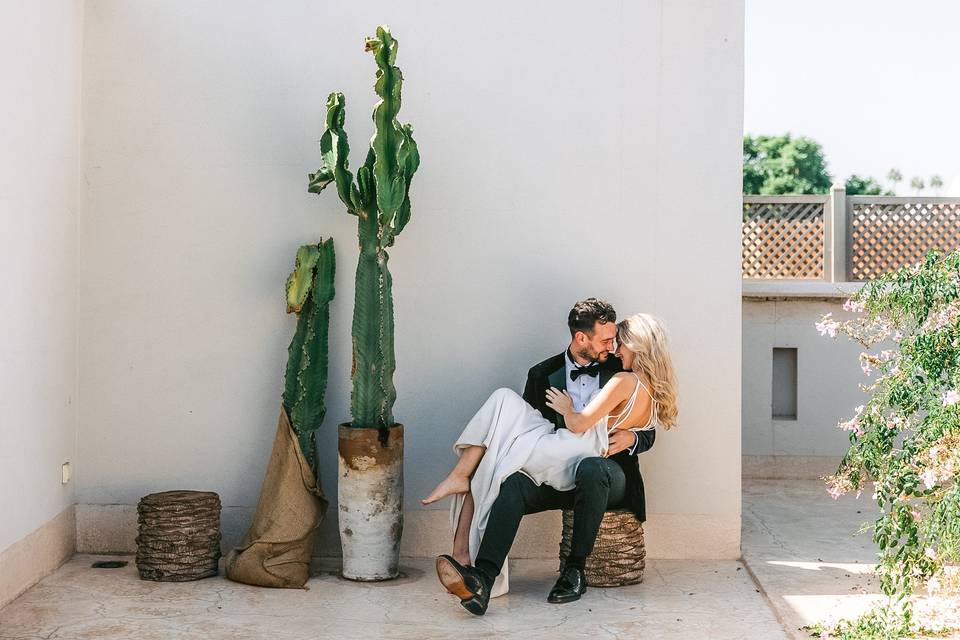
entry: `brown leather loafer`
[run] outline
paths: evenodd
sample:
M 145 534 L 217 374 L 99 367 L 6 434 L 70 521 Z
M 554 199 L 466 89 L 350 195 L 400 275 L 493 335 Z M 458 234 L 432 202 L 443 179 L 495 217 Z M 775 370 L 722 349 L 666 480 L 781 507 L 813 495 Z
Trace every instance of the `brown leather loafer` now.
M 439 580 L 448 592 L 459 598 L 462 606 L 474 615 L 484 615 L 489 602 L 490 589 L 480 572 L 473 567 L 462 565 L 449 555 L 439 555 L 436 560 L 436 567 Z

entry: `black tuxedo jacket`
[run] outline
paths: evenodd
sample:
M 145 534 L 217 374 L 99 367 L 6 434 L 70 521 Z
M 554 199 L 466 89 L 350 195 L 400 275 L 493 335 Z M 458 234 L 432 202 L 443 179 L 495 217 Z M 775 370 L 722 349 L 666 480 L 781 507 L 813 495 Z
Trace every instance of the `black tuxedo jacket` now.
M 534 366 L 529 370 L 523 394 L 524 400 L 535 408 L 558 428 L 566 428 L 562 416 L 546 405 L 546 392 L 549 387 L 566 390 L 565 353 L 561 353 Z M 653 445 L 655 438 L 655 430 L 638 432 L 639 444 L 634 455 L 630 455 L 627 450 L 621 451 L 610 458 L 622 468 L 626 480 L 624 506 L 634 512 L 638 519 L 642 522 L 646 520 L 644 487 L 639 467 L 637 454 L 649 450 Z M 611 354 L 601 368 L 599 375 L 601 388 L 617 373 L 623 370 L 621 361 Z

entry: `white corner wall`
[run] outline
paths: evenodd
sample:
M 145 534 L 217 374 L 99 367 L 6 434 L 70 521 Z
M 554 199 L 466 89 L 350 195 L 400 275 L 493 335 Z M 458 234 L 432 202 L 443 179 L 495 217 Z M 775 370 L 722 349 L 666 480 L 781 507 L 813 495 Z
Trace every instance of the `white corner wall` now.
M 71 508 L 74 500 L 73 484 L 61 485 L 61 463 L 75 461 L 77 414 L 77 237 L 82 27 L 82 2 L 34 2 L 21 0 L 0 4 L 0 76 L 3 80 L 3 98 L 0 102 L 0 324 L 0 564 L 0 606 L 33 574 L 23 553 L 3 553 Z M 52 554 L 36 559 L 38 565 L 56 561 Z
M 131 505 L 148 492 L 178 488 L 215 489 L 240 528 L 256 502 L 278 410 L 284 363 L 295 319 L 284 314 L 283 285 L 298 245 L 332 235 L 338 244 L 337 297 L 333 305 L 327 423 L 320 436 L 322 482 L 329 495 L 336 496 L 336 424 L 349 418 L 350 337 L 357 229 L 332 190 L 318 196 L 306 193 L 306 174 L 317 169 L 326 95 L 336 89 L 345 92 L 354 166 L 362 161 L 372 125 L 374 65 L 362 41 L 380 23 L 389 23 L 400 42 L 398 62 L 406 75 L 402 120 L 412 122 L 424 161 L 413 183 L 413 216 L 391 253 L 396 298 L 398 419 L 406 424 L 406 538 L 431 530 L 446 540 L 444 508 L 423 510 L 418 501 L 453 461 L 451 442 L 475 409 L 499 385 L 519 386 L 529 365 L 564 348 L 566 312 L 575 300 L 595 294 L 610 299 L 622 315 L 643 310 L 659 314 L 671 330 L 682 393 L 680 429 L 663 434 L 642 461 L 651 516 L 647 542 L 663 555 L 739 556 L 740 472 L 740 195 L 744 2 L 651 1 L 586 5 L 572 0 L 515 3 L 365 2 L 114 2 L 88 0 L 84 84 L 84 171 L 89 185 L 81 228 L 80 321 L 80 502 L 92 538 L 112 521 L 130 527 Z M 324 526 L 334 554 L 335 507 Z
M 843 297 L 829 299 L 743 299 L 743 449 L 745 477 L 817 478 L 834 472 L 839 461 L 849 448 L 848 435 L 836 427 L 838 422 L 853 417 L 855 406 L 864 404 L 868 396 L 859 387 L 870 382 L 859 367 L 860 345 L 844 336 L 833 339 L 819 335 L 814 325 L 828 312 L 838 319 L 853 317 L 842 309 Z M 772 352 L 773 348 L 793 348 L 797 350 L 797 419 L 773 419 L 772 414 Z

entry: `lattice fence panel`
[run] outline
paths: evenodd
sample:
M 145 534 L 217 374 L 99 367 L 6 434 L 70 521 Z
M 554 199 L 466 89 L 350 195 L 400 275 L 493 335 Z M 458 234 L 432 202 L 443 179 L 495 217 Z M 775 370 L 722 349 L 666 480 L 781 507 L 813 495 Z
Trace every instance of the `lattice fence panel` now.
M 774 203 L 744 201 L 742 236 L 742 278 L 792 279 L 822 279 L 824 263 L 824 229 L 823 214 L 824 206 L 822 202 Z
M 927 251 L 934 248 L 950 251 L 960 248 L 960 202 L 936 203 L 858 203 L 854 202 L 848 211 L 850 228 L 848 254 L 848 275 L 850 280 L 859 281 L 870 279 L 906 265 L 914 264 L 921 260 Z

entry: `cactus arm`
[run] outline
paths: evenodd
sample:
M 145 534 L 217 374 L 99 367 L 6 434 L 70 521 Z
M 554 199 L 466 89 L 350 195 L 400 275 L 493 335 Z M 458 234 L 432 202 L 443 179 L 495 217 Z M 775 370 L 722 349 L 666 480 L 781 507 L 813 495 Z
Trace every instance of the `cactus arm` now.
M 394 65 L 398 44 L 387 29 L 378 26 L 376 37 L 367 39 L 366 48 L 373 52 L 378 68 L 375 90 L 380 99 L 373 111 L 375 133 L 371 140 L 371 146 L 375 157 L 373 172 L 376 189 L 376 199 L 380 222 L 383 229 L 383 246 L 390 246 L 393 242 L 397 225 L 397 216 L 407 192 L 407 179 L 399 165 L 400 156 L 405 140 L 405 133 L 396 118 L 401 107 L 402 72 Z
M 354 313 L 352 330 L 353 344 L 353 364 L 351 410 L 354 426 L 377 426 L 377 411 L 380 386 L 381 351 L 378 338 L 379 321 L 378 317 L 382 301 L 382 285 L 377 265 L 379 257 L 377 216 L 363 212 L 359 216 L 358 232 L 360 243 L 360 253 L 356 274 Z
M 315 284 L 311 293 L 312 308 L 306 319 L 308 339 L 303 346 L 303 358 L 301 364 L 301 373 L 298 377 L 298 390 L 297 401 L 292 411 L 291 420 L 295 427 L 304 454 L 314 469 L 316 464 L 315 433 L 322 423 L 326 410 L 324 399 L 328 376 L 328 342 L 329 306 L 334 294 L 335 259 L 332 238 L 320 244 L 320 257 L 317 265 Z
M 379 311 L 379 335 L 381 366 L 378 383 L 379 387 L 378 426 L 389 427 L 394 424 L 392 410 L 396 400 L 396 391 L 393 379 L 396 367 L 394 337 L 394 315 L 392 295 L 392 277 L 388 267 L 388 256 L 386 251 L 381 251 L 382 258 L 379 262 L 380 280 L 382 288 L 381 293 L 381 305 Z
M 401 127 L 404 139 L 400 147 L 398 158 L 399 168 L 405 179 L 405 187 L 403 200 L 389 234 L 387 246 L 392 246 L 394 238 L 403 230 L 410 218 L 410 203 L 409 192 L 411 180 L 419 165 L 420 160 L 418 148 L 412 136 L 412 128 L 408 123 Z
M 343 127 L 345 120 L 345 97 L 340 93 L 334 92 L 329 95 L 327 102 L 327 113 L 325 130 L 321 137 L 320 144 L 322 163 L 317 172 L 309 175 L 308 193 L 320 193 L 331 182 L 335 183 L 339 197 L 346 206 L 349 213 L 356 215 L 359 201 L 359 192 L 349 168 L 349 147 L 347 135 Z
M 360 167 L 357 174 L 358 190 L 364 211 L 376 211 L 376 189 L 373 176 L 373 167 L 375 159 L 372 147 L 368 152 L 364 165 Z
M 316 457 L 315 434 L 325 415 L 324 397 L 328 375 L 328 342 L 329 306 L 334 296 L 335 258 L 333 240 L 329 239 L 316 245 L 307 245 L 299 249 L 295 269 L 288 280 L 288 310 L 290 310 L 291 291 L 297 292 L 293 302 L 299 302 L 297 328 L 289 348 L 283 402 L 299 441 L 302 452 L 314 471 L 316 471 Z
M 308 333 L 308 322 L 298 319 L 294 335 L 288 348 L 288 358 L 286 367 L 284 388 L 282 402 L 289 416 L 292 412 L 298 395 L 298 378 L 303 358 L 303 347 L 306 341 Z M 311 306 L 312 302 L 308 296 L 299 313 L 303 313 L 302 308 Z M 308 307 L 307 313 L 311 312 Z

